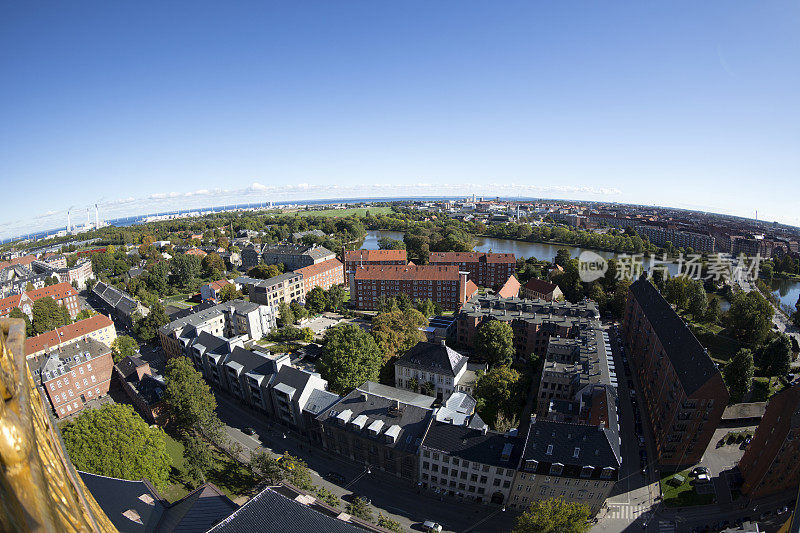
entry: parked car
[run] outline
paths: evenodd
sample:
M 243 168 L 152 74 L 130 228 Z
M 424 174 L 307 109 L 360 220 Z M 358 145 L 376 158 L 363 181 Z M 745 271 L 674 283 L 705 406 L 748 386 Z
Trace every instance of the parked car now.
M 256 431 L 254 428 L 250 427 L 245 427 L 243 431 L 245 433 L 248 435 L 252 436 L 256 435 Z
M 776 511 L 776 514 L 783 514 L 787 512 L 788 512 L 788 506 L 783 506 Z
M 325 474 L 325 478 L 333 483 L 337 484 L 342 485 L 346 484 L 346 478 L 341 474 L 334 471 L 330 471 Z
M 640 448 L 641 447 L 645 447 L 645 440 L 643 436 L 639 435 L 638 438 Z
M 701 474 L 705 474 L 708 475 L 709 471 L 707 467 L 705 467 L 699 466 L 701 467 L 696 467 L 691 471 L 690 475 L 695 476 L 697 476 Z
M 711 479 L 708 473 L 703 472 L 696 475 L 696 483 L 703 483 L 710 482 Z
M 442 526 L 434 521 L 425 521 L 423 524 L 423 528 L 425 532 L 432 533 L 440 533 L 442 530 Z

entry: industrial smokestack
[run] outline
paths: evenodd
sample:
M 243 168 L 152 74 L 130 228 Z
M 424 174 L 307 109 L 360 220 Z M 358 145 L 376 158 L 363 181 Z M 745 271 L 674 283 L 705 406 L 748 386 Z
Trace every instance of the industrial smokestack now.
M 68 209 L 67 216 L 67 229 L 66 227 L 67 233 L 68 233 L 72 232 L 71 231 L 70 211 Z
M 99 228 L 100 227 L 99 220 L 99 215 L 98 206 L 99 205 L 95 204 L 95 228 Z

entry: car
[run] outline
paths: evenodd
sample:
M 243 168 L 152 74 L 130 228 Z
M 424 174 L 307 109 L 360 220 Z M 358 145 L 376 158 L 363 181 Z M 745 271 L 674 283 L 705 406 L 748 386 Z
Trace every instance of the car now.
M 431 533 L 440 533 L 442 530 L 442 526 L 434 521 L 426 521 L 422 523 L 424 531 Z
M 346 478 L 341 474 L 335 471 L 330 471 L 325 474 L 325 478 L 333 483 L 337 484 L 342 485 L 346 484 Z
M 749 445 L 752 440 L 752 435 L 748 435 L 745 439 L 744 441 L 744 445 Z
M 256 435 L 256 431 L 254 428 L 250 427 L 245 427 L 242 431 L 248 435 L 252 436 Z
M 701 467 L 696 467 L 692 470 L 690 474 L 693 476 L 697 476 L 701 474 L 704 474 L 708 475 L 709 471 L 707 467 L 705 467 L 699 466 Z
M 710 481 L 711 480 L 710 476 L 706 473 L 701 473 L 696 475 L 696 483 L 705 483 Z
M 783 506 L 776 511 L 776 514 L 783 514 L 787 512 L 788 512 L 788 506 Z
M 366 505 L 370 505 L 372 503 L 371 498 L 359 493 L 353 493 L 352 498 L 353 500 L 358 499 L 362 500 Z
M 645 447 L 645 440 L 643 436 L 639 435 L 638 438 L 639 446 L 641 447 Z

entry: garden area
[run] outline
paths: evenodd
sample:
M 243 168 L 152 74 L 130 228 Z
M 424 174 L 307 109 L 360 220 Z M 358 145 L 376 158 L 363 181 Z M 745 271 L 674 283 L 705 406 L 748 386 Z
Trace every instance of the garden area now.
M 683 471 L 662 476 L 660 481 L 664 504 L 669 507 L 681 507 L 699 505 L 706 505 L 714 502 L 713 489 L 710 494 L 698 494 L 695 488 L 695 483 L 694 478 L 689 476 L 690 470 Z

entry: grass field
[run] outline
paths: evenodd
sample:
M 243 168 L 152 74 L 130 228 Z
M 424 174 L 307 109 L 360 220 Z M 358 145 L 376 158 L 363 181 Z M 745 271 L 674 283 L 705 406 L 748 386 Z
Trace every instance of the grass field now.
M 226 495 L 232 499 L 249 494 L 256 485 L 258 480 L 247 467 L 229 457 L 214 447 L 214 454 L 215 464 L 207 475 L 207 480 L 221 489 Z M 170 486 L 161 493 L 168 501 L 173 502 L 187 495 L 194 487 L 194 481 L 190 479 L 186 472 L 185 461 L 183 455 L 184 447 L 182 443 L 171 436 L 167 435 L 166 447 L 172 462 L 172 467 L 169 480 Z
M 661 487 L 664 504 L 670 507 L 681 507 L 697 505 L 704 505 L 713 503 L 714 499 L 713 494 L 697 494 L 692 483 L 693 478 L 689 477 L 689 470 L 667 475 L 661 478 Z M 676 474 L 679 474 L 685 478 L 679 485 L 675 485 L 672 481 Z
M 329 209 L 316 211 L 288 211 L 283 214 L 296 214 L 300 216 L 342 217 L 346 217 L 355 214 L 361 216 L 365 216 L 367 211 L 374 215 L 388 214 L 392 212 L 392 207 L 372 207 L 370 208 Z

